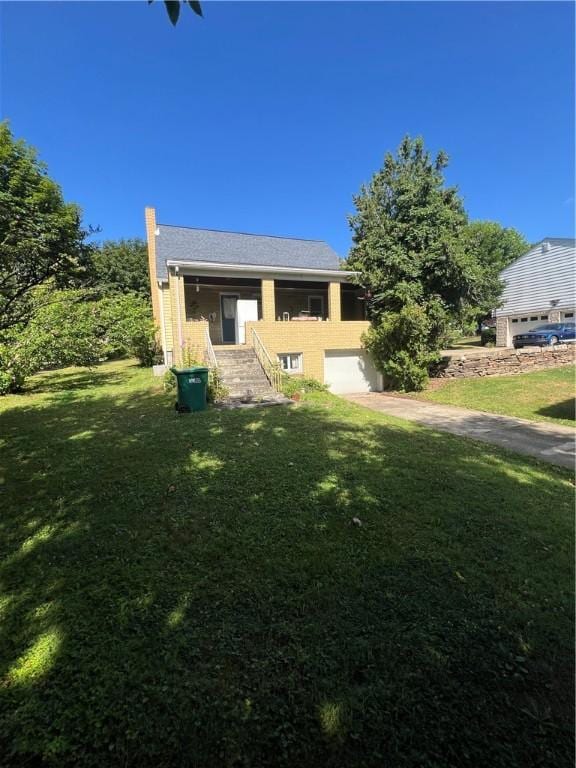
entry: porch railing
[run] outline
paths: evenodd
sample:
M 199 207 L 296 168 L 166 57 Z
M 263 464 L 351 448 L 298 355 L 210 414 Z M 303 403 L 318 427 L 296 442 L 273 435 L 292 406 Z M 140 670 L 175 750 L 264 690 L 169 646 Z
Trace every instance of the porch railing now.
M 211 340 L 208 328 L 207 327 L 205 331 L 206 349 L 206 355 L 209 368 L 217 368 L 218 366 L 217 360 Z
M 254 351 L 263 369 L 265 374 L 274 390 L 280 393 L 283 376 L 278 364 L 273 363 L 264 345 L 255 329 L 252 329 L 252 339 Z

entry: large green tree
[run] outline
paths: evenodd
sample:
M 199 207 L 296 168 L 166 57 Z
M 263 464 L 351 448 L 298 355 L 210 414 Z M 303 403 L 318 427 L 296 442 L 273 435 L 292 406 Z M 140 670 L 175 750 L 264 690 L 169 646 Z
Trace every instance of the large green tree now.
M 23 141 L 14 138 L 6 121 L 0 124 L 0 331 L 25 324 L 29 321 L 34 305 L 31 293 L 38 287 L 53 279 L 60 288 L 82 278 L 90 261 L 90 248 L 86 243 L 87 232 L 81 227 L 81 211 L 76 205 L 64 202 L 60 187 L 48 177 L 45 165 L 39 161 L 35 150 Z
M 94 287 L 104 294 L 123 293 L 135 293 L 145 299 L 150 300 L 150 287 L 148 271 L 148 260 L 146 243 L 138 238 L 113 241 L 106 241 L 99 247 L 94 250 L 93 259 L 92 279 Z
M 482 268 L 466 241 L 468 219 L 457 190 L 446 185 L 443 173 L 448 163 L 448 156 L 442 150 L 434 158 L 426 150 L 422 138 L 404 137 L 395 155 L 388 153 L 381 168 L 354 198 L 356 213 L 349 218 L 354 241 L 347 262 L 348 268 L 359 271 L 361 282 L 367 290 L 369 314 L 373 327 L 364 339 L 390 386 L 406 389 L 420 388 L 426 380 L 427 370 L 445 339 L 451 321 L 461 313 L 464 307 L 481 301 L 484 287 Z
M 499 304 L 503 286 L 500 276 L 502 270 L 529 250 L 530 245 L 523 235 L 514 228 L 504 227 L 497 222 L 487 221 L 472 221 L 467 225 L 465 236 L 466 247 L 471 255 L 476 259 L 481 271 L 481 284 L 476 304 L 470 307 L 470 313 L 477 318 L 484 316 Z

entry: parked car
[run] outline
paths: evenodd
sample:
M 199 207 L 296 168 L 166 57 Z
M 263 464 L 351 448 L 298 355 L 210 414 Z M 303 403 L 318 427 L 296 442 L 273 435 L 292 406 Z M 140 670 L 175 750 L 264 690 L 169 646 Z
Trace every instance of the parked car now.
M 529 331 L 513 336 L 513 345 L 516 349 L 528 346 L 543 346 L 576 341 L 576 323 L 549 323 L 537 327 Z

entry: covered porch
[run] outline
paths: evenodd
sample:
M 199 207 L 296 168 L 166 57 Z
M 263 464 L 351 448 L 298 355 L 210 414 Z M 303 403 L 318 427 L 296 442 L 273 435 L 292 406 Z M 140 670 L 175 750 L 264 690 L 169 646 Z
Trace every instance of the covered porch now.
M 180 323 L 184 340 L 195 323 L 207 323 L 210 340 L 213 345 L 229 345 L 249 343 L 246 337 L 246 324 L 261 321 L 268 323 L 307 323 L 352 321 L 365 319 L 365 303 L 363 299 L 363 291 L 347 281 L 253 277 L 242 277 L 219 275 L 185 274 L 181 276 L 183 295 Z

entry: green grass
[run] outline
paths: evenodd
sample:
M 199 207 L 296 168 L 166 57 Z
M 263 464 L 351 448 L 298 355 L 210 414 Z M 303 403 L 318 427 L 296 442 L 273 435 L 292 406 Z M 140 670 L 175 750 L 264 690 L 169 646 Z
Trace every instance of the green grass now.
M 148 372 L 125 362 L 105 365 L 94 371 L 68 370 L 37 377 L 29 393 L 0 400 L 0 596 L 0 766 L 115 767 L 347 767 L 517 768 L 572 766 L 573 578 L 572 484 L 566 471 L 392 419 L 316 392 L 298 406 L 179 415 Z
M 545 421 L 573 426 L 575 422 L 575 370 L 573 365 L 558 368 L 508 376 L 448 380 L 436 388 L 418 393 L 417 398 L 440 403 L 539 421 Z
M 451 344 L 449 348 L 454 350 L 467 349 L 482 348 L 480 336 L 469 336 L 467 337 L 461 337 L 457 339 Z

